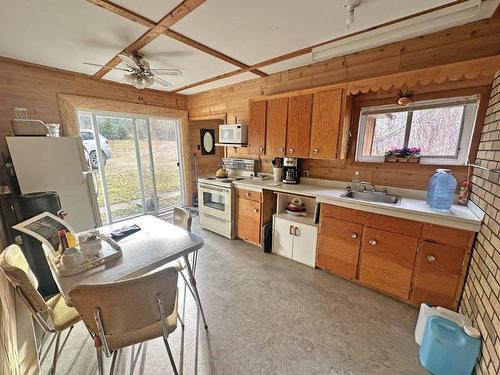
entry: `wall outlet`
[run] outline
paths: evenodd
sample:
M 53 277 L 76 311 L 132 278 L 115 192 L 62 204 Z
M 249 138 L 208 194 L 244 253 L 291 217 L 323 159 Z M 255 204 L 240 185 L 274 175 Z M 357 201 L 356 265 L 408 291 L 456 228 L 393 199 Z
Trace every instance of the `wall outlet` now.
M 308 170 L 304 170 L 303 173 L 303 177 L 308 178 L 309 176 L 309 171 Z

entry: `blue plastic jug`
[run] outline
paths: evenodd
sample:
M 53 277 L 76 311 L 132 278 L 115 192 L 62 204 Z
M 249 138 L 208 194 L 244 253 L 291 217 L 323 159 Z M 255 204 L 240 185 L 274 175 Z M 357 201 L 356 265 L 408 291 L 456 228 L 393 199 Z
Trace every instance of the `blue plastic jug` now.
M 419 352 L 420 363 L 425 369 L 435 375 L 471 375 L 480 352 L 481 343 L 479 331 L 471 326 L 465 326 L 463 329 L 454 322 L 436 315 L 433 315 L 427 321 L 422 342 Z
M 453 203 L 454 198 L 457 185 L 457 181 L 452 174 L 451 170 L 443 169 L 439 169 L 436 178 L 432 182 L 432 189 L 430 198 L 429 203 L 432 208 L 438 210 L 449 210 Z

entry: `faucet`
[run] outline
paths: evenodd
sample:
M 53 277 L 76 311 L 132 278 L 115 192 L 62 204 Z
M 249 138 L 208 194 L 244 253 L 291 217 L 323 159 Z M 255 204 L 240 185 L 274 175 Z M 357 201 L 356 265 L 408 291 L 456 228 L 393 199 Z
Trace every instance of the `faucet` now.
M 362 181 L 359 184 L 359 190 L 366 191 L 370 191 L 375 192 L 376 190 L 374 185 L 368 182 Z

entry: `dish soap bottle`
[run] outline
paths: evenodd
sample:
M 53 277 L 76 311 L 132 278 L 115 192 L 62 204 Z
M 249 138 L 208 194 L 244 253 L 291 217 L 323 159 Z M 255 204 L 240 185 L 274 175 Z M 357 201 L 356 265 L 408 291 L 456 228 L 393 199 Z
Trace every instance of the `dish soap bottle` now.
M 361 181 L 359 175 L 359 171 L 355 171 L 354 175 L 352 179 L 351 186 L 351 190 L 354 191 L 359 191 Z

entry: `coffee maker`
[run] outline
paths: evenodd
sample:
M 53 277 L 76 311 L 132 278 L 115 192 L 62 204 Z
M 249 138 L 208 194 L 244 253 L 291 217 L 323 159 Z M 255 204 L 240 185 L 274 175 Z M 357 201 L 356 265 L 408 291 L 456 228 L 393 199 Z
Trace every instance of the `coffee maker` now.
M 283 183 L 290 184 L 298 184 L 300 179 L 299 162 L 298 158 L 289 157 L 285 157 L 283 164 Z

